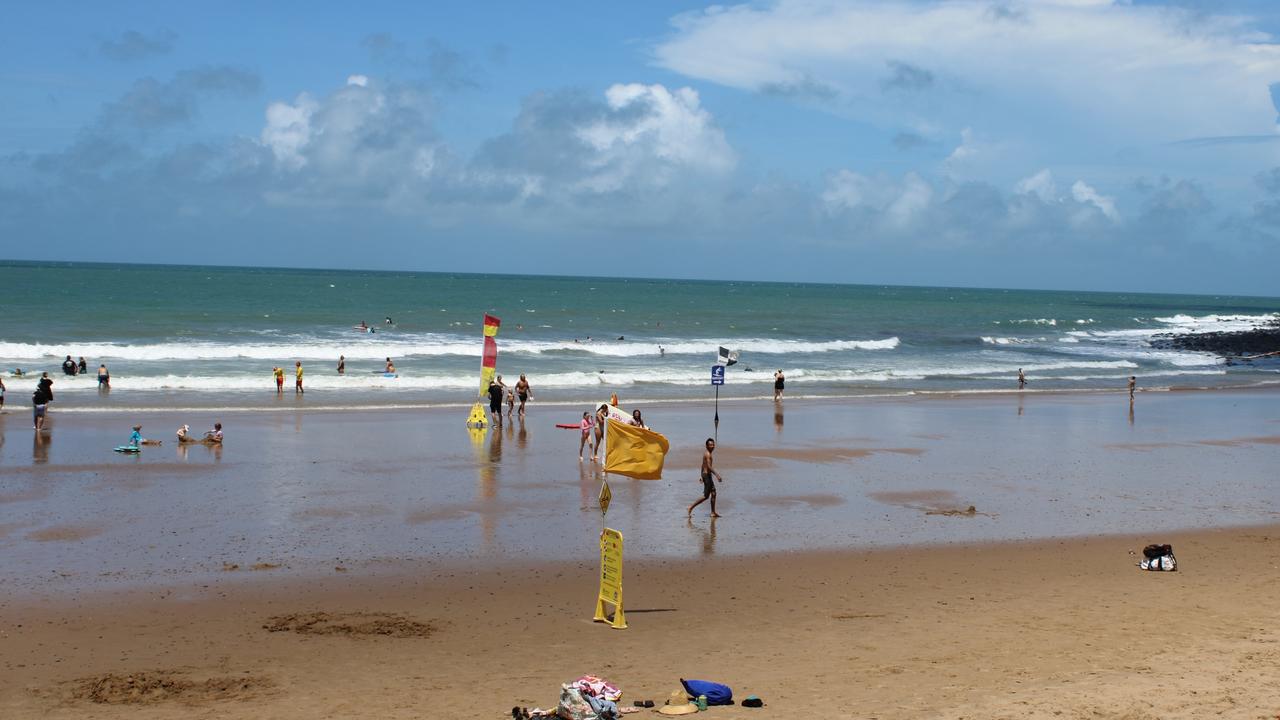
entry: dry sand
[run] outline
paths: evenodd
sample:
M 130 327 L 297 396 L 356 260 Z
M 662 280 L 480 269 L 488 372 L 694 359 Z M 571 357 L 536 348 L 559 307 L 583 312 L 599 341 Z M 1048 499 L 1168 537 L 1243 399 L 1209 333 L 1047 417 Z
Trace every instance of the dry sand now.
M 600 674 L 624 688 L 624 701 L 664 698 L 682 677 L 718 680 L 766 700 L 765 709 L 712 708 L 711 717 L 970 718 L 1276 718 L 1280 701 L 1280 526 L 1136 538 L 1112 538 L 850 552 L 804 553 L 627 564 L 624 581 L 629 629 L 617 630 L 590 622 L 596 567 L 588 563 L 542 565 L 515 570 L 426 568 L 399 562 L 362 578 L 336 571 L 329 577 L 300 580 L 231 572 L 218 582 L 84 595 L 72 601 L 5 603 L 0 641 L 0 718 L 87 718 L 502 718 L 512 707 L 554 704 L 559 683 L 586 673 Z M 1177 573 L 1140 572 L 1132 553 L 1149 540 L 1172 541 L 1182 566 Z

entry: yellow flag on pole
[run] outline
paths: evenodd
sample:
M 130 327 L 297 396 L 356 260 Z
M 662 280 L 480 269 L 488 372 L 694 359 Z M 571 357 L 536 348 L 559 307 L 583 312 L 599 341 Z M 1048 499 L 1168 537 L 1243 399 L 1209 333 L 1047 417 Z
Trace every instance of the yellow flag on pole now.
M 623 423 L 611 418 L 607 422 L 605 464 L 604 471 L 639 479 L 660 479 L 669 443 L 664 436 L 653 431 Z

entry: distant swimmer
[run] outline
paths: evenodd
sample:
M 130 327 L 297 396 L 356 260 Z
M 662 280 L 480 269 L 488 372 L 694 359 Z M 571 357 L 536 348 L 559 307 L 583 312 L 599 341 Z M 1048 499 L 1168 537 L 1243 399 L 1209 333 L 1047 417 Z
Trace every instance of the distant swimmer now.
M 688 507 L 687 515 L 691 517 L 693 511 L 700 503 L 710 499 L 711 517 L 715 518 L 720 516 L 716 511 L 716 488 L 712 479 L 713 475 L 716 481 L 722 482 L 723 478 L 713 467 L 713 454 L 716 447 L 715 439 L 709 438 L 705 441 L 705 450 L 702 461 L 700 475 L 703 486 L 703 497 Z
M 625 339 L 625 337 L 624 336 L 620 336 L 616 339 L 619 341 L 624 341 Z
M 774 401 L 780 401 L 784 392 L 785 382 L 785 378 L 782 370 L 780 369 L 775 373 L 774 392 Z
M 357 329 L 364 330 L 369 330 L 368 326 L 366 322 L 362 320 L 357 327 Z
M 386 316 L 384 322 L 385 325 L 392 325 L 394 324 L 392 319 L 390 316 Z
M 1019 391 L 1025 387 L 1027 380 L 1022 368 L 1018 368 L 1017 377 Z
M 659 351 L 660 357 L 664 357 L 665 355 L 665 349 L 663 346 L 659 345 Z
M 284 369 L 278 366 L 273 368 L 273 373 L 275 380 L 277 390 L 277 394 L 282 394 L 285 376 Z
M 301 361 L 296 361 L 295 382 L 295 394 L 304 393 L 303 382 L 304 372 Z
M 72 376 L 76 375 L 78 370 L 77 365 L 72 359 L 70 355 L 67 355 L 65 360 L 62 364 L 62 367 L 64 374 Z
M 15 368 L 12 372 L 12 377 L 24 377 L 25 375 L 24 371 L 20 368 Z
M 384 372 L 394 374 L 396 371 L 394 364 L 391 358 L 387 357 L 385 361 L 385 365 Z
M 340 376 L 345 374 L 345 356 L 340 355 L 340 357 L 337 366 L 337 372 Z

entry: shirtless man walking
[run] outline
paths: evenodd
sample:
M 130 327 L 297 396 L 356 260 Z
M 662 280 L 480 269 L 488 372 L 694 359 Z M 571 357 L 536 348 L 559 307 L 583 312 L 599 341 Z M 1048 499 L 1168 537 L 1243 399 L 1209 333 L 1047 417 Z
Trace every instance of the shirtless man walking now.
M 514 387 L 519 400 L 518 416 L 523 417 L 525 414 L 525 407 L 526 403 L 532 396 L 531 388 L 524 374 L 521 374 L 519 380 Z
M 703 497 L 689 506 L 687 514 L 690 518 L 693 510 L 704 501 L 710 499 L 711 517 L 721 517 L 716 511 L 716 489 L 712 477 L 721 482 L 724 480 L 713 467 L 713 453 L 717 444 L 714 439 L 708 438 L 705 443 L 706 449 L 702 458 L 701 471 L 701 478 L 703 485 Z

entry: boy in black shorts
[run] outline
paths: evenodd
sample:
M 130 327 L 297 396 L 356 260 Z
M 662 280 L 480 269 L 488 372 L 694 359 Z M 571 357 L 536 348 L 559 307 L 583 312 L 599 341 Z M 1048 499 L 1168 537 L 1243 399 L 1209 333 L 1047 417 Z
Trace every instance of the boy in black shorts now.
M 703 497 L 689 506 L 687 515 L 691 517 L 693 509 L 706 500 L 710 499 L 711 507 L 711 517 L 721 517 L 716 511 L 716 489 L 712 478 L 722 483 L 723 479 L 713 467 L 713 455 L 716 445 L 715 439 L 707 438 L 705 445 L 706 449 L 703 456 L 700 475 L 703 485 Z

